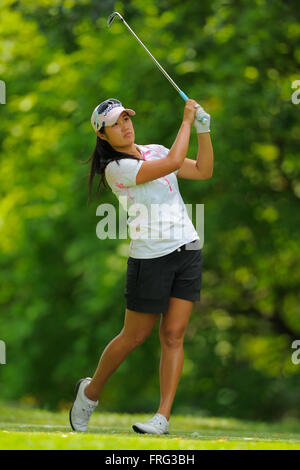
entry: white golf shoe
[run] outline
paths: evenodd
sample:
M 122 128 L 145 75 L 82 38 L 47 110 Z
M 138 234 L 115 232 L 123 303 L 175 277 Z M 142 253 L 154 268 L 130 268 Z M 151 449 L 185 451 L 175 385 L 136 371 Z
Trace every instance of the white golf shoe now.
M 169 425 L 168 421 L 165 416 L 161 415 L 162 414 L 157 413 L 154 417 L 145 423 L 136 423 L 132 426 L 134 431 L 138 433 L 160 434 L 169 434 Z
M 69 414 L 69 418 L 70 424 L 73 430 L 82 432 L 86 431 L 91 414 L 98 405 L 98 401 L 93 401 L 89 399 L 85 396 L 84 391 L 85 387 L 89 384 L 92 379 L 88 377 L 78 381 L 75 387 L 75 400 L 70 410 Z

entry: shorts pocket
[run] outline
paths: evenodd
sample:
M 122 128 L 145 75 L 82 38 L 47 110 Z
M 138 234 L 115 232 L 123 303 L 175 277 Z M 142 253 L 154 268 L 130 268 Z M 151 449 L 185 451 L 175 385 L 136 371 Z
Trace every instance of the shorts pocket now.
M 126 281 L 125 285 L 124 294 L 125 295 L 135 296 L 137 291 L 137 286 L 140 269 L 141 261 L 140 259 L 132 258 L 128 258 L 127 263 Z
M 137 284 L 137 297 L 147 299 L 160 299 L 163 295 L 163 278 L 162 263 L 160 259 L 156 258 L 152 259 L 142 259 L 140 266 L 138 279 Z

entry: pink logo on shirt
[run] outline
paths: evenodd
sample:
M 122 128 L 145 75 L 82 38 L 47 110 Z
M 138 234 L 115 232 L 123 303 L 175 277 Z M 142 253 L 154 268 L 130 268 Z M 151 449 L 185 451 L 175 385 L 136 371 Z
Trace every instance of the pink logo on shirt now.
M 119 188 L 127 188 L 130 186 L 126 186 L 121 183 L 116 182 L 115 185 L 116 186 Z

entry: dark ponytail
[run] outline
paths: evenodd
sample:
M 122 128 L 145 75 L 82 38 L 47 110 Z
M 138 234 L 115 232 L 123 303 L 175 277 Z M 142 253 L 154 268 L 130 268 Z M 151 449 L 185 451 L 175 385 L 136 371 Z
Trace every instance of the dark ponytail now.
M 99 192 L 101 184 L 102 182 L 106 189 L 108 189 L 105 183 L 105 169 L 108 163 L 115 160 L 119 165 L 118 160 L 125 158 L 129 158 L 139 160 L 136 156 L 121 152 L 116 151 L 107 141 L 102 139 L 97 136 L 96 146 L 90 158 L 84 163 L 89 163 L 91 160 L 91 166 L 88 183 L 89 193 L 89 197 L 87 203 L 89 203 L 92 192 L 93 186 L 93 182 L 95 174 L 100 174 L 101 176 L 99 183 L 97 187 L 96 196 Z M 100 129 L 100 134 L 105 134 L 104 127 Z

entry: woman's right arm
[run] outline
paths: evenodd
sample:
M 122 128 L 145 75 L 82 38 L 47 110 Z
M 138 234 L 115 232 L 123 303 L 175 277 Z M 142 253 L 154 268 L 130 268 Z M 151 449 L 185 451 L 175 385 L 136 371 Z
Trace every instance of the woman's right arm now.
M 194 100 L 189 99 L 186 102 L 183 119 L 176 138 L 167 156 L 158 160 L 152 161 L 147 161 L 142 164 L 136 176 L 136 185 L 141 184 L 158 178 L 166 175 L 180 168 L 186 156 L 188 151 L 191 127 L 191 125 L 194 121 L 196 111 L 195 104 L 198 103 Z

